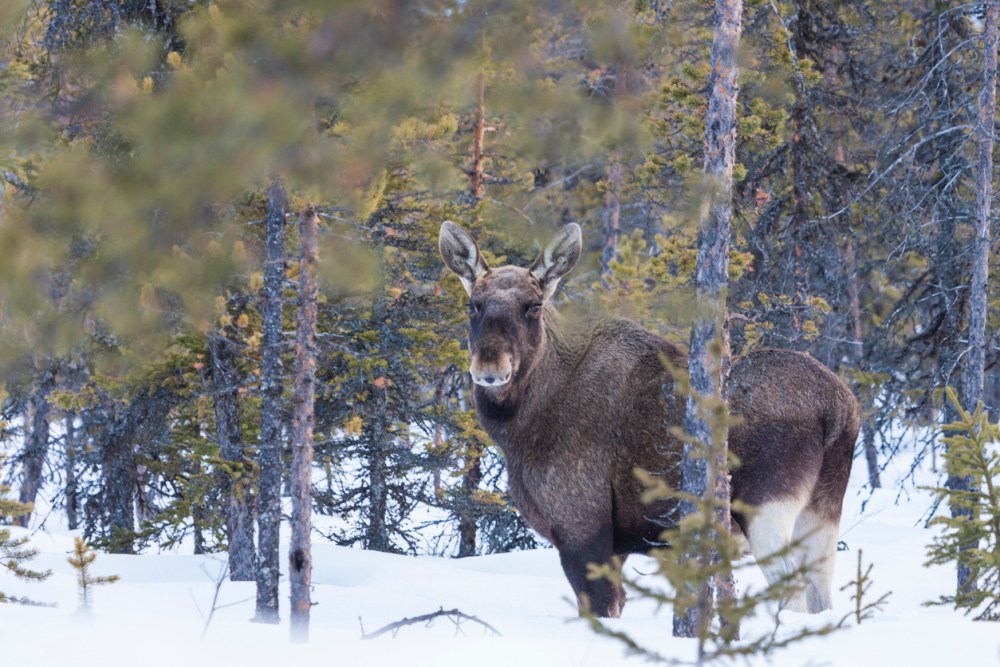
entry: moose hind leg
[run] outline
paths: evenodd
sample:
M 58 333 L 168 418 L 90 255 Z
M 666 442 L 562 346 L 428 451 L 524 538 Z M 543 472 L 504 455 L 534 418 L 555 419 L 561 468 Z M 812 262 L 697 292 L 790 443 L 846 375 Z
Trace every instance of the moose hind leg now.
M 788 585 L 798 568 L 800 560 L 796 550 L 791 546 L 798 519 L 806 502 L 794 496 L 776 500 L 770 500 L 756 507 L 749 521 L 747 536 L 751 550 L 770 585 Z M 804 612 L 808 610 L 808 606 L 805 591 L 800 589 L 792 593 L 784 602 L 782 607 L 793 611 Z
M 839 529 L 839 521 L 829 519 L 808 508 L 800 516 L 795 526 L 794 539 L 799 544 L 800 564 L 806 573 L 806 592 L 807 608 L 809 613 L 816 613 L 832 608 L 832 583 Z

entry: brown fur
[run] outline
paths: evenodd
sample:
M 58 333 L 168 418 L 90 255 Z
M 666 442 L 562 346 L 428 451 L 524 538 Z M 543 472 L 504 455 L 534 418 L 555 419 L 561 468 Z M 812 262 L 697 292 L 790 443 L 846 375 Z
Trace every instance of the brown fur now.
M 619 616 L 625 592 L 605 581 L 587 581 L 586 563 L 604 563 L 612 557 L 647 552 L 676 521 L 676 504 L 666 501 L 651 507 L 640 502 L 641 486 L 633 472 L 638 467 L 661 476 L 676 489 L 681 445 L 668 429 L 683 423 L 684 398 L 662 388 L 673 384 L 660 356 L 679 369 L 688 366 L 684 351 L 630 321 L 614 317 L 569 327 L 547 302 L 559 279 L 573 266 L 579 253 L 579 228 L 561 234 L 530 269 L 507 266 L 490 270 L 458 226 L 445 222 L 440 245 L 446 264 L 466 282 L 470 295 L 470 344 L 475 404 L 480 423 L 506 456 L 511 497 L 529 524 L 557 547 L 565 573 L 582 604 L 603 616 Z M 859 406 L 850 391 L 834 374 L 806 354 L 765 349 L 734 361 L 728 386 L 731 409 L 744 420 L 730 432 L 730 446 L 743 463 L 733 473 L 733 498 L 754 506 L 788 498 L 808 498 L 808 507 L 830 524 L 838 524 L 859 424 Z M 745 533 L 750 522 L 739 514 L 735 518 Z M 491 386 L 506 372 L 510 381 Z

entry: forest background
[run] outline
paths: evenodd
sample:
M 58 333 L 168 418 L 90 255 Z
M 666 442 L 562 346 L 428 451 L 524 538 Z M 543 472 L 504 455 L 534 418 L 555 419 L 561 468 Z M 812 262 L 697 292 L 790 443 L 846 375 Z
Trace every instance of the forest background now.
M 337 544 L 390 552 L 468 556 L 535 547 L 538 541 L 505 499 L 502 458 L 475 424 L 466 369 L 464 291 L 437 258 L 440 221 L 452 218 L 475 232 L 491 263 L 529 263 L 561 224 L 575 220 L 584 228 L 585 256 L 557 297 L 561 311 L 620 313 L 686 346 L 691 321 L 713 4 L 705 2 L 447 2 L 276 0 L 33 0 L 2 3 L 0 69 L 0 353 L 4 459 L 0 475 L 23 503 L 44 502 L 99 548 L 124 554 L 191 543 L 196 554 L 229 550 L 234 579 L 255 577 L 256 499 L 263 470 L 284 471 L 279 485 L 290 485 L 291 375 L 299 281 L 298 218 L 311 204 L 319 217 L 320 300 L 318 314 L 313 486 L 313 511 L 338 518 L 323 536 Z M 939 425 L 954 421 L 943 387 L 961 385 L 976 203 L 975 133 L 984 79 L 980 5 L 941 2 L 767 1 L 744 6 L 728 324 L 734 354 L 768 346 L 808 351 L 851 384 L 865 412 L 856 465 L 867 466 L 870 489 L 891 460 L 935 458 Z M 994 302 L 988 307 L 985 403 L 992 409 L 1000 399 Z M 258 463 L 269 442 L 281 465 Z M 285 408 L 262 415 L 269 391 Z M 43 527 L 48 516 L 24 514 L 21 524 Z M 284 309 L 269 323 L 265 312 L 279 297 Z

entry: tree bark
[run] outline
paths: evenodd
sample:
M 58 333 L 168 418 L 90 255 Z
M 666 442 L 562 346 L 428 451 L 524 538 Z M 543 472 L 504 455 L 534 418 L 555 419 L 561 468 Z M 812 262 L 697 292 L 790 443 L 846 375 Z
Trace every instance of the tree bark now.
M 314 209 L 310 206 L 302 216 L 300 223 L 299 292 L 298 297 L 292 432 L 292 514 L 289 556 L 290 590 L 290 630 L 292 643 L 307 643 L 309 635 L 311 571 L 311 529 L 313 437 L 314 421 L 317 313 L 318 288 L 316 276 L 318 217 Z
M 984 77 L 977 132 L 976 207 L 975 232 L 972 251 L 966 357 L 963 366 L 962 389 L 962 402 L 967 409 L 974 410 L 983 400 L 988 295 L 987 290 L 990 237 L 990 221 L 993 185 L 993 150 L 996 109 L 998 18 L 1000 7 L 998 0 L 989 0 L 985 4 L 984 57 Z M 976 589 L 978 584 L 970 568 L 959 563 L 957 571 L 957 591 L 959 596 L 967 595 Z M 969 491 L 974 489 L 974 481 L 971 476 L 960 476 L 949 473 L 948 486 L 953 489 Z M 971 511 L 953 506 L 951 510 L 953 517 L 964 515 L 972 518 Z M 963 546 L 963 550 L 977 548 L 979 542 Z
M 78 446 L 75 423 L 75 416 L 72 412 L 67 414 L 64 421 L 66 434 L 65 446 L 66 450 L 65 471 L 66 478 L 65 483 L 65 506 L 67 518 L 67 527 L 71 530 L 76 530 L 79 526 L 79 492 L 76 475 L 76 462 Z
M 706 118 L 704 179 L 707 188 L 698 238 L 698 253 L 695 280 L 697 307 L 691 338 L 689 363 L 690 391 L 687 401 L 684 428 L 697 444 L 685 443 L 681 465 L 681 490 L 708 500 L 714 493 L 725 500 L 724 520 L 728 520 L 728 479 L 711 478 L 709 458 L 692 456 L 696 446 L 706 452 L 713 452 L 713 427 L 698 415 L 698 399 L 721 398 L 728 366 L 728 346 L 723 330 L 732 211 L 732 177 L 735 158 L 737 82 L 737 52 L 741 33 L 742 0 L 716 0 L 711 74 L 709 80 L 709 100 Z M 699 593 L 700 605 L 674 617 L 674 636 L 692 637 L 705 635 L 712 616 L 712 582 L 707 582 Z M 681 502 L 680 516 L 700 510 L 693 503 Z M 725 458 L 725 440 L 723 436 L 721 455 Z
M 282 295 L 285 267 L 285 251 L 284 247 L 286 196 L 283 186 L 277 180 L 269 187 L 266 226 L 264 281 L 261 298 L 263 315 L 261 432 L 258 459 L 260 473 L 258 495 L 258 558 L 256 613 L 254 622 L 279 623 L 279 602 L 278 598 L 281 471 L 282 391 L 282 340 L 283 318 Z
M 104 529 L 110 553 L 134 554 L 135 523 L 135 497 L 137 490 L 136 446 L 140 444 L 154 443 L 163 439 L 166 433 L 169 413 L 178 398 L 166 388 L 161 387 L 141 389 L 110 426 L 102 449 L 103 499 Z
M 30 420 L 26 419 L 29 429 L 25 439 L 22 461 L 23 465 L 23 479 L 19 494 L 19 502 L 34 505 L 42 483 L 42 475 L 50 441 L 50 415 L 51 407 L 48 400 L 49 394 L 55 386 L 53 373 L 49 370 L 44 370 L 36 392 L 31 401 Z M 28 527 L 33 509 L 16 518 L 17 525 Z
M 484 162 L 485 110 L 485 99 L 486 77 L 485 72 L 480 72 L 477 77 L 476 86 L 476 113 L 474 129 L 474 138 L 472 150 L 473 154 L 473 164 L 469 174 L 471 194 L 476 202 L 480 201 L 484 194 L 485 185 Z
M 230 580 L 235 581 L 255 581 L 255 569 L 254 534 L 252 511 L 253 468 L 246 456 L 244 447 L 239 400 L 239 380 L 236 367 L 235 345 L 228 336 L 233 333 L 228 326 L 226 333 L 213 335 L 209 342 L 209 351 L 211 356 L 216 427 L 221 459 L 227 462 L 228 466 L 220 476 L 225 516 Z
M 844 256 L 848 298 L 851 317 L 851 348 L 856 366 L 860 369 L 864 363 L 864 342 L 862 330 L 856 256 L 853 241 L 848 241 Z M 861 401 L 863 410 L 862 421 L 862 442 L 867 466 L 870 488 L 881 488 L 880 472 L 875 444 L 875 432 L 872 415 L 874 389 L 866 387 Z

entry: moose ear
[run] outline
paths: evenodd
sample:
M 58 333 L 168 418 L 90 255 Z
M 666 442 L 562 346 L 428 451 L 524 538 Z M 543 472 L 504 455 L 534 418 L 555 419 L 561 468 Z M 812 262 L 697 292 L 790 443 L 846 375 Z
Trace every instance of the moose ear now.
M 580 225 L 574 223 L 569 223 L 562 227 L 540 256 L 535 261 L 529 269 L 530 273 L 543 285 L 544 300 L 548 300 L 554 292 L 560 279 L 574 267 L 582 253 L 582 237 Z
M 439 251 L 446 266 L 459 277 L 466 291 L 471 295 L 472 285 L 476 279 L 485 274 L 489 269 L 475 241 L 462 227 L 451 221 L 444 221 L 441 226 L 439 234 Z

